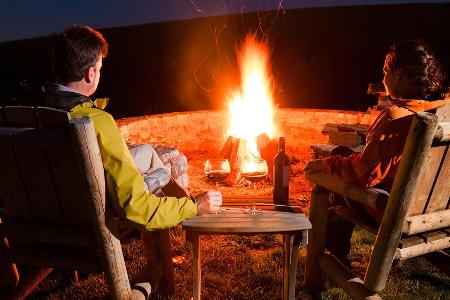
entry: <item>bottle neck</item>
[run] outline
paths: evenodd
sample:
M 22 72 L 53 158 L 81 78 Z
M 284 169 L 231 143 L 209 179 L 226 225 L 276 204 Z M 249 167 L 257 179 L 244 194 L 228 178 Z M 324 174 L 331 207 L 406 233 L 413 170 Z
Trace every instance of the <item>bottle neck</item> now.
M 285 152 L 285 139 L 284 137 L 280 137 L 279 140 L 278 147 L 278 151 L 281 152 Z

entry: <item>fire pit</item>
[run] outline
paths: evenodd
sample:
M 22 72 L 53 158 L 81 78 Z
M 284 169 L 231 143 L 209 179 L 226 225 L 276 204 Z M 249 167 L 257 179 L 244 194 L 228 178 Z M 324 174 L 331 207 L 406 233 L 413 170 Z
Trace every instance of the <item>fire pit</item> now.
M 214 184 L 207 181 L 203 171 L 204 162 L 209 158 L 219 154 L 228 136 L 229 111 L 212 111 L 205 110 L 152 115 L 127 118 L 116 120 L 125 140 L 131 143 L 148 143 L 156 145 L 169 145 L 174 146 L 188 156 L 189 189 L 194 194 L 209 189 L 215 188 Z M 304 199 L 305 195 L 308 199 L 310 190 L 301 170 L 303 166 L 311 157 L 310 145 L 320 143 L 327 143 L 328 137 L 321 133 L 326 123 L 370 124 L 375 116 L 362 112 L 327 110 L 297 109 L 276 109 L 273 119 L 286 138 L 287 153 L 291 158 L 290 198 L 295 199 Z M 254 195 L 271 197 L 272 190 L 271 181 L 257 182 L 257 192 L 250 185 L 234 187 L 221 186 L 220 190 L 224 196 L 232 197 L 236 195 Z M 308 202 L 301 205 L 306 207 Z
M 144 143 L 170 145 L 174 146 L 186 154 L 202 152 L 212 155 L 219 153 L 228 136 L 228 130 L 229 115 L 228 111 L 204 110 L 200 111 L 179 112 L 126 118 L 117 120 L 118 125 L 125 140 L 131 143 Z M 326 143 L 328 138 L 320 132 L 327 123 L 339 123 L 369 125 L 373 121 L 374 115 L 362 112 L 330 110 L 298 109 L 275 109 L 274 120 L 286 139 L 287 153 L 294 156 L 308 149 L 311 144 Z

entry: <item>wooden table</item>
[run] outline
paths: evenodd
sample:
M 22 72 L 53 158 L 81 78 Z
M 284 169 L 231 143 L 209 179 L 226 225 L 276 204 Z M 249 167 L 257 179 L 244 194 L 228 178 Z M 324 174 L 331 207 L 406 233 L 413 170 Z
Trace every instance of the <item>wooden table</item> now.
M 283 234 L 284 263 L 283 282 L 283 299 L 294 299 L 298 256 L 298 248 L 300 244 L 306 245 L 308 238 L 308 230 L 311 229 L 311 224 L 306 216 L 300 213 L 273 211 L 263 211 L 263 213 L 254 215 L 246 214 L 241 210 L 228 208 L 230 209 L 220 214 L 211 214 L 198 216 L 185 220 L 182 224 L 188 239 L 192 242 L 193 248 L 193 299 L 196 300 L 200 299 L 201 291 L 200 239 L 200 235 L 206 235 L 243 234 L 247 235 L 258 234 Z

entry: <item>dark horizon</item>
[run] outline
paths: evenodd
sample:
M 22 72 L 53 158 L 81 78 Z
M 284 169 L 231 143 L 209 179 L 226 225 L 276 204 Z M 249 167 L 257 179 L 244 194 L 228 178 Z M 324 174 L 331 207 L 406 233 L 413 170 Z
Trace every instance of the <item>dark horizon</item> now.
M 105 29 L 135 25 L 140 25 L 205 17 L 224 16 L 233 14 L 259 12 L 263 14 L 267 11 L 279 9 L 279 11 L 302 8 L 352 6 L 416 3 L 433 3 L 450 2 L 445 0 L 261 0 L 257 1 L 245 0 L 168 0 L 160 1 L 134 0 L 125 2 L 117 0 L 101 0 L 93 2 L 88 0 L 70 1 L 63 1 L 51 0 L 37 2 L 33 0 L 9 1 L 1 0 L 0 22 L 0 42 L 20 40 L 39 37 L 44 37 L 63 30 L 67 25 L 75 23 L 88 25 L 98 29 Z
M 99 89 L 92 97 L 108 97 L 112 100 L 107 110 L 117 118 L 141 115 L 203 109 L 224 109 L 227 93 L 239 85 L 239 77 L 235 50 L 246 34 L 261 25 L 266 31 L 264 35 L 259 30 L 258 37 L 266 37 L 272 52 L 272 73 L 275 81 L 274 100 L 282 107 L 364 110 L 376 103 L 376 96 L 366 94 L 368 83 L 381 81 L 384 56 L 389 46 L 396 40 L 420 38 L 429 40 L 441 56 L 448 70 L 450 63 L 448 52 L 450 45 L 450 4 L 411 4 L 407 5 L 390 5 L 326 8 L 315 8 L 288 10 L 273 23 L 274 12 L 267 12 L 263 15 L 256 13 L 224 16 L 119 27 L 101 30 L 110 45 L 110 55 L 105 59 Z M 0 64 L 3 70 L 0 81 L 2 103 L 15 95 L 18 82 L 25 78 L 37 80 L 53 80 L 50 65 L 50 51 L 53 37 L 46 37 L 0 43 Z

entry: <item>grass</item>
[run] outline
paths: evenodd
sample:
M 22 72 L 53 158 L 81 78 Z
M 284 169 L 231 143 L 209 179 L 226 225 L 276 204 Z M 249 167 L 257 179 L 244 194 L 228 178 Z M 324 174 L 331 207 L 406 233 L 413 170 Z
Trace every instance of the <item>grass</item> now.
M 282 240 L 281 235 L 232 236 L 211 236 L 202 240 L 202 299 L 280 299 L 282 282 Z M 416 299 L 436 300 L 450 299 L 450 277 L 440 272 L 423 258 L 413 258 L 401 264 L 394 266 L 391 272 L 385 290 L 380 294 L 385 299 Z M 29 299 L 98 299 L 107 297 L 107 290 L 101 274 L 80 274 L 80 282 L 76 284 L 64 280 L 64 274 L 55 270 L 33 293 Z M 169 299 L 190 299 L 192 295 L 192 255 L 191 246 L 186 242 L 183 230 L 179 226 L 171 231 L 171 238 L 173 249 L 173 256 L 178 258 L 181 262 L 175 265 L 176 284 L 177 292 Z M 373 237 L 369 234 L 360 230 L 356 230 L 352 240 L 353 246 L 351 254 L 353 271 L 359 276 L 363 278 Z M 133 234 L 122 242 L 130 280 L 134 280 L 144 264 L 143 252 L 138 234 Z M 306 249 L 302 246 L 300 250 L 296 291 L 296 299 L 312 299 L 303 283 Z M 350 299 L 344 291 L 328 284 L 329 289 L 322 294 L 322 299 Z M 150 299 L 159 299 L 158 295 L 153 295 Z
M 202 237 L 202 299 L 281 299 L 282 275 L 282 235 L 268 235 L 240 236 L 226 235 Z M 450 277 L 442 273 L 424 258 L 412 258 L 392 268 L 385 290 L 381 293 L 382 299 L 450 300 Z M 54 270 L 39 287 L 34 290 L 29 299 L 107 299 L 108 292 L 102 274 L 80 274 L 80 281 L 74 285 L 70 280 L 70 274 Z M 175 266 L 176 293 L 170 299 L 179 300 L 190 299 L 192 295 L 192 247 L 186 242 L 184 231 L 179 226 L 171 230 L 172 255 L 179 261 Z M 350 256 L 354 273 L 363 279 L 374 237 L 370 234 L 357 229 L 352 238 L 352 250 Z M 135 232 L 121 241 L 130 281 L 133 282 L 145 264 L 139 232 Z M 309 158 L 306 154 L 298 160 L 292 160 L 291 169 L 292 188 L 291 195 L 301 203 L 309 194 L 311 190 L 300 169 Z M 205 157 L 190 157 L 190 170 L 189 176 L 194 194 L 214 186 L 205 181 L 202 168 Z M 296 287 L 296 299 L 312 299 L 303 283 L 306 247 L 300 247 Z M 328 290 L 322 294 L 322 299 L 350 299 L 344 291 L 328 284 Z M 228 187 L 220 187 L 223 194 L 235 192 L 238 187 L 241 194 L 248 194 L 256 192 L 250 186 Z M 265 194 L 272 192 L 270 183 L 259 182 L 258 192 Z M 158 295 L 152 295 L 150 299 L 158 299 Z M 303 204 L 307 211 L 307 201 Z M 0 289 L 0 300 L 2 294 Z

